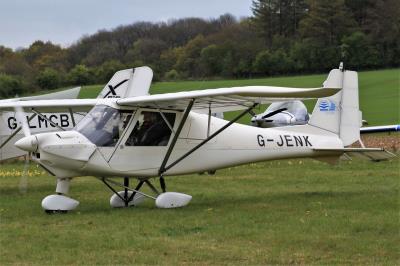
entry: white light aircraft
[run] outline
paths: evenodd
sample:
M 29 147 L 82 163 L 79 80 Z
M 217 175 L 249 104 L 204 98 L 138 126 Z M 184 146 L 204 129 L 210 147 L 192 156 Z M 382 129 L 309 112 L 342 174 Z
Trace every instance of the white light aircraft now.
M 81 176 L 95 176 L 115 193 L 110 200 L 111 207 L 138 205 L 146 198 L 154 199 L 158 208 L 175 208 L 187 205 L 192 197 L 183 193 L 166 192 L 165 177 L 207 171 L 260 161 L 306 157 L 331 162 L 337 161 L 341 155 L 355 153 L 379 160 L 394 156 L 380 148 L 346 148 L 359 139 L 361 118 L 358 101 L 358 80 L 356 72 L 337 69 L 332 70 L 322 88 L 303 89 L 299 88 L 256 86 L 225 88 L 151 95 L 144 95 L 151 83 L 152 71 L 147 67 L 117 72 L 97 99 L 19 101 L 10 103 L 0 103 L 0 110 L 11 110 L 15 108 L 26 136 L 14 144 L 19 148 L 32 154 L 32 159 L 57 178 L 56 194 L 45 197 L 41 206 L 48 212 L 74 210 L 80 202 L 68 197 L 71 179 Z M 277 128 L 260 128 L 234 123 L 261 104 L 283 101 L 301 100 L 319 98 L 310 119 L 306 125 Z M 71 130 L 31 135 L 22 110 L 29 112 L 55 112 L 69 108 L 77 112 L 92 110 Z M 227 111 L 240 111 L 230 122 L 210 115 Z M 143 193 L 140 189 L 145 184 L 151 188 L 155 196 Z M 150 182 L 152 178 L 159 178 L 161 192 Z M 124 183 L 120 184 L 112 177 L 124 177 Z M 134 189 L 129 184 L 131 178 L 138 181 Z M 123 191 L 116 191 L 115 186 L 121 187 Z
M 34 108 L 31 112 L 27 112 L 25 115 L 31 134 L 34 134 L 47 132 L 72 130 L 81 119 L 86 115 L 88 110 L 83 109 L 79 111 L 75 111 L 71 108 L 66 107 L 61 110 L 51 111 L 45 113 L 37 112 Z M 116 91 L 121 95 L 125 95 L 128 90 L 136 92 L 131 96 L 148 95 L 149 90 L 152 77 L 152 73 L 146 68 L 137 68 L 135 74 L 131 76 L 132 71 L 122 71 L 118 72 L 99 94 L 98 98 L 111 98 L 117 95 Z M 0 162 L 10 159 L 26 155 L 27 152 L 17 148 L 14 143 L 25 136 L 22 131 L 21 121 L 18 121 L 15 110 L 3 111 L 0 110 Z M 40 100 L 50 100 L 77 99 L 80 93 L 81 87 L 71 89 L 42 95 L 10 99 L 4 100 L 0 100 L 0 103 L 12 103 L 22 101 L 34 102 Z M 133 79 L 127 83 L 127 78 Z M 120 80 L 120 84 L 113 81 Z M 21 119 L 25 119 L 23 115 Z

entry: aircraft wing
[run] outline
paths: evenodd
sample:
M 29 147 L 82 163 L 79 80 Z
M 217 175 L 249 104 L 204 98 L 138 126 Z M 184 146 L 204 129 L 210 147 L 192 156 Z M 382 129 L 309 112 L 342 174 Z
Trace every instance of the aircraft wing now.
M 20 106 L 28 112 L 29 110 L 34 109 L 40 112 L 64 112 L 68 110 L 68 108 L 72 108 L 76 112 L 86 112 L 90 110 L 94 106 L 97 104 L 101 104 L 101 102 L 109 102 L 113 100 L 107 99 L 59 99 L 57 100 L 42 100 L 20 101 L 0 102 L 0 111 L 13 111 L 16 106 Z
M 31 109 L 41 112 L 60 112 L 65 110 L 71 108 L 76 112 L 88 111 L 97 104 L 109 104 L 114 102 L 121 106 L 126 106 L 148 108 L 155 108 L 179 110 L 184 110 L 192 99 L 196 99 L 192 109 L 198 112 L 208 112 L 210 106 L 213 112 L 222 112 L 246 109 L 256 103 L 260 104 L 286 100 L 300 100 L 325 97 L 333 95 L 340 91 L 340 88 L 316 88 L 312 89 L 279 87 L 257 86 L 248 86 L 246 87 L 240 87 L 213 89 L 152 95 L 139 96 L 120 99 L 116 98 L 98 99 L 74 99 L 52 100 L 19 101 L 15 102 L 4 102 L 0 103 L 0 111 L 5 110 L 14 110 L 15 106 L 17 105 L 29 111 Z
M 386 125 L 384 126 L 380 126 L 364 127 L 360 128 L 360 132 L 361 134 L 372 133 L 389 132 L 393 132 L 400 131 L 400 125 Z
M 183 92 L 161 94 L 126 98 L 116 100 L 117 104 L 121 106 L 129 106 L 147 108 L 158 108 L 165 109 L 184 110 L 192 99 L 196 99 L 192 109 L 197 112 L 207 112 L 211 106 L 212 112 L 222 112 L 246 109 L 256 103 L 262 104 L 288 100 L 302 100 L 316 98 L 327 97 L 335 94 L 340 91 L 340 88 L 315 88 L 311 89 L 279 87 L 261 86 L 246 86 L 244 87 L 239 87 L 212 89 Z
M 81 87 L 76 87 L 74 88 L 65 90 L 51 93 L 34 96 L 32 96 L 17 98 L 8 99 L 0 100 L 0 103 L 12 102 L 21 101 L 45 100 L 58 99 L 75 99 L 78 97 L 81 90 Z

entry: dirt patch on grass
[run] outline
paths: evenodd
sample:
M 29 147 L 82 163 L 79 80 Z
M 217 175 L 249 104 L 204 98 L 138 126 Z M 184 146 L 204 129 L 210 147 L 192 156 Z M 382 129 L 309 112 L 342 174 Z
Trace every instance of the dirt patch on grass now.
M 366 134 L 361 136 L 361 138 L 366 147 L 381 147 L 386 149 L 387 150 L 393 151 L 397 152 L 400 151 L 400 134 L 396 133 L 392 133 L 390 134 Z M 351 146 L 357 147 L 360 147 L 360 145 L 357 141 L 357 143 Z

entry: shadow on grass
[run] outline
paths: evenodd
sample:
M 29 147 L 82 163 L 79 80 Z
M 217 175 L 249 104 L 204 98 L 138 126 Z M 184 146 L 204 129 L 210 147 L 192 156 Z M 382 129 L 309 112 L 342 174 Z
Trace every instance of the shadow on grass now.
M 242 197 L 237 195 L 230 197 L 226 194 L 219 197 L 216 195 L 214 196 L 194 195 L 191 203 L 187 207 L 174 209 L 173 211 L 182 212 L 197 212 L 201 210 L 212 208 L 243 208 L 247 205 L 262 203 L 269 204 L 275 204 L 279 205 L 283 202 L 287 205 L 297 205 L 309 201 L 317 199 L 319 200 L 340 199 L 344 200 L 355 197 L 366 197 L 371 193 L 388 195 L 389 194 L 396 194 L 399 192 L 382 189 L 375 189 L 377 190 L 341 191 L 317 191 L 295 192 L 273 193 L 262 195 L 247 195 Z M 84 210 L 81 209 L 82 212 L 89 213 L 97 213 L 113 211 L 120 213 L 133 210 L 140 210 L 140 214 L 152 213 L 156 208 L 152 200 L 148 199 L 146 203 L 140 206 L 127 208 L 122 208 L 112 209 L 105 201 L 103 205 L 96 200 L 95 205 L 87 203 Z M 170 212 L 171 209 L 167 210 L 160 210 Z

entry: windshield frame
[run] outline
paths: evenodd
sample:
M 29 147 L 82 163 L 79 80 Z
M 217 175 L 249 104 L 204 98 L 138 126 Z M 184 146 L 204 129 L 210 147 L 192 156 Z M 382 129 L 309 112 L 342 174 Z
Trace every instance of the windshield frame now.
M 134 113 L 137 110 L 122 110 L 106 105 L 97 105 L 91 109 L 85 116 L 73 129 L 83 135 L 93 143 L 97 146 L 102 147 L 115 147 L 120 140 L 123 135 L 123 133 L 127 128 L 129 121 L 133 119 Z

